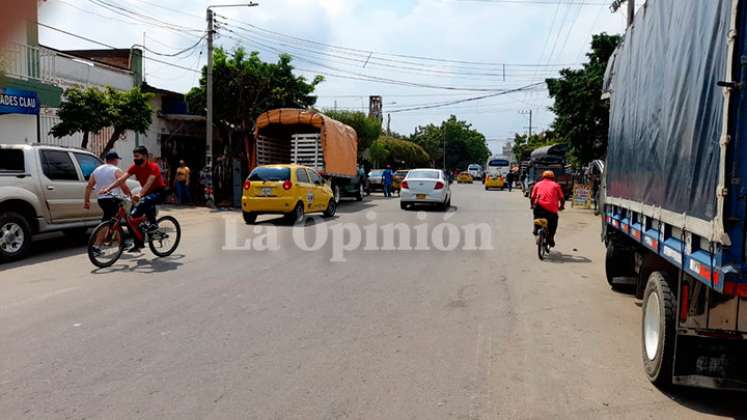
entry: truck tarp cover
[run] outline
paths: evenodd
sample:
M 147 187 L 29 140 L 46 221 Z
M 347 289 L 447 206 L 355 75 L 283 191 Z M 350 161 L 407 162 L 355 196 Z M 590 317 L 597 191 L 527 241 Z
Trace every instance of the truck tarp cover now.
M 716 215 L 716 192 L 719 172 L 720 140 L 724 115 L 724 96 L 717 82 L 726 80 L 727 42 L 731 13 L 731 0 L 649 0 L 637 13 L 634 26 L 626 35 L 622 47 L 618 49 L 611 73 L 611 106 L 609 135 L 607 188 L 608 196 L 627 199 L 705 220 L 713 220 Z
M 357 159 L 357 135 L 354 129 L 342 123 L 317 112 L 299 109 L 276 109 L 264 113 L 259 116 L 256 123 L 256 131 L 258 136 L 262 129 L 272 124 L 289 125 L 307 125 L 312 126 L 320 130 L 325 167 L 325 172 L 332 175 L 356 176 Z

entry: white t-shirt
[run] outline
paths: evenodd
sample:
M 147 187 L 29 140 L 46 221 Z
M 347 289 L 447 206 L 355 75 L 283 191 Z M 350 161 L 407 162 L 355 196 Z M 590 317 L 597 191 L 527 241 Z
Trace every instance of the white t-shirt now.
M 109 164 L 103 164 L 95 169 L 90 176 L 94 178 L 94 192 L 99 195 L 99 191 L 114 183 L 117 179 L 117 172 L 121 170 L 116 166 Z M 123 191 L 118 187 L 111 190 L 111 193 L 119 196 L 123 195 Z

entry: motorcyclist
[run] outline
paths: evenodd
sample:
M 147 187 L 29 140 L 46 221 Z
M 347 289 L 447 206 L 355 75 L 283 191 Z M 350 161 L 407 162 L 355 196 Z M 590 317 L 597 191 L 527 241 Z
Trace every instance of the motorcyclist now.
M 534 219 L 546 219 L 548 222 L 548 244 L 551 248 L 555 246 L 555 235 L 557 231 L 559 218 L 558 212 L 564 210 L 565 198 L 561 186 L 555 180 L 555 175 L 553 171 L 548 170 L 543 173 L 543 179 L 535 184 L 532 189 L 531 196 L 531 208 L 533 209 Z M 537 236 L 537 227 L 535 226 L 533 233 Z

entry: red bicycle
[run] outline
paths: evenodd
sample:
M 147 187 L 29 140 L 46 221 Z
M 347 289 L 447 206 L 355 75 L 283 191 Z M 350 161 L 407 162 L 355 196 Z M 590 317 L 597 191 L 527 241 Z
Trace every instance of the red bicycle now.
M 145 216 L 133 218 L 125 208 L 124 204 L 127 199 L 116 196 L 110 195 L 106 197 L 116 200 L 118 207 L 117 213 L 111 220 L 103 222 L 96 227 L 89 238 L 88 247 L 89 258 L 94 265 L 100 268 L 105 268 L 111 266 L 121 257 L 128 239 L 142 243 L 147 242 L 151 251 L 158 257 L 166 257 L 172 254 L 178 247 L 181 237 L 181 229 L 177 220 L 171 216 L 165 216 L 157 219 L 158 229 L 151 232 L 144 231 L 142 227 L 145 222 Z

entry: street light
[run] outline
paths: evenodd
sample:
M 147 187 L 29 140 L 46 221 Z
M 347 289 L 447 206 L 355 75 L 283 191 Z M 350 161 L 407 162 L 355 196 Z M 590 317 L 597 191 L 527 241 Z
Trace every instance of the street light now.
M 206 97 L 207 106 L 206 125 L 206 158 L 205 167 L 211 167 L 209 183 L 212 187 L 212 180 L 213 164 L 214 160 L 212 142 L 213 144 L 213 54 L 214 28 L 214 14 L 212 9 L 219 8 L 242 7 L 254 7 L 260 5 L 255 2 L 241 4 L 234 4 L 216 5 L 208 6 L 206 10 L 207 24 L 207 51 L 208 59 Z

